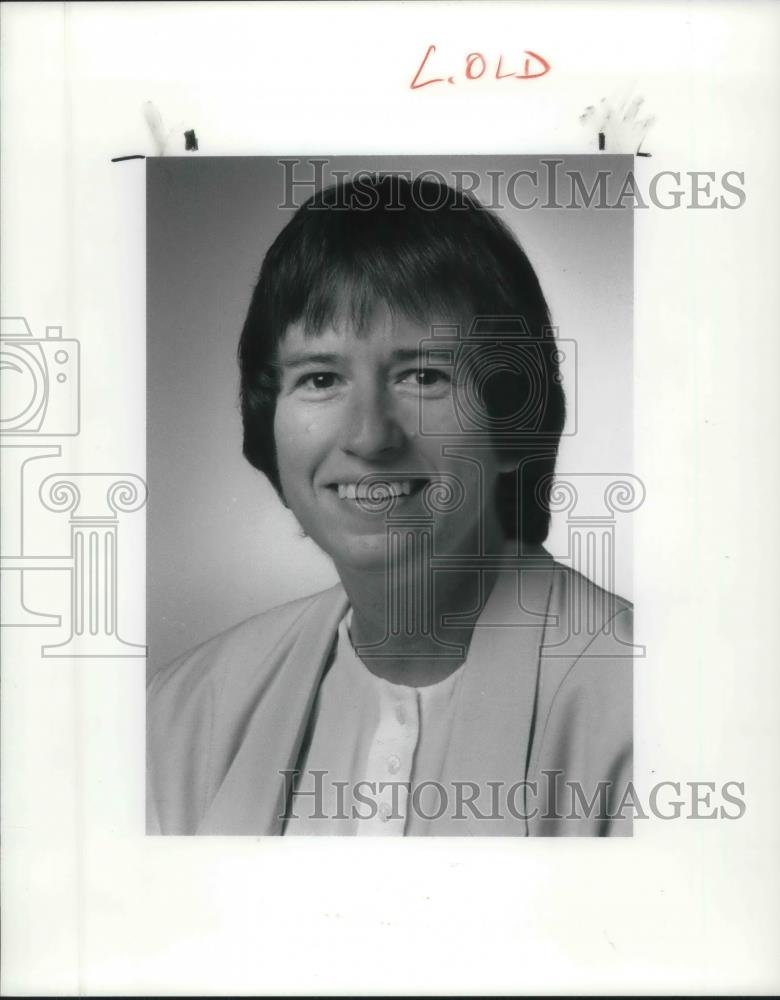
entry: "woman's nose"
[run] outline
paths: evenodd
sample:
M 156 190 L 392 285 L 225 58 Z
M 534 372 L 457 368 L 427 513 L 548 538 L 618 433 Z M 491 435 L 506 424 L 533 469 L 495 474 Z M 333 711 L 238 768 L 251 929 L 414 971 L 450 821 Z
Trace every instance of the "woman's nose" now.
M 383 456 L 396 450 L 402 446 L 404 439 L 404 432 L 393 410 L 392 401 L 380 390 L 373 388 L 353 391 L 344 412 L 341 439 L 341 443 L 344 450 L 365 460 L 372 460 Z

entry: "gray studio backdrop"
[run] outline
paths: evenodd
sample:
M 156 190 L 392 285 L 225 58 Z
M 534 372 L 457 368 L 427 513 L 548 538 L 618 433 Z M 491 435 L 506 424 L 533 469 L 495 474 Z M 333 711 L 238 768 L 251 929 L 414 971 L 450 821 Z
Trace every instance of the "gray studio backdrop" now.
M 236 349 L 240 330 L 265 251 L 294 211 L 285 207 L 285 169 L 277 158 L 192 158 L 147 159 L 147 381 L 148 401 L 147 616 L 150 671 L 230 625 L 267 608 L 331 585 L 337 578 L 331 562 L 307 539 L 302 538 L 291 514 L 282 507 L 264 476 L 242 459 Z M 537 190 L 527 178 L 515 188 L 515 200 L 528 203 L 536 193 L 541 205 L 530 209 L 514 207 L 502 193 L 499 212 L 517 234 L 538 273 L 560 336 L 577 341 L 577 433 L 562 439 L 559 473 L 618 474 L 632 472 L 633 211 L 627 197 L 624 208 L 542 208 L 549 195 L 544 179 L 552 169 L 538 157 L 480 156 L 382 157 L 328 157 L 326 184 L 332 170 L 437 171 L 448 178 L 455 171 L 475 171 L 482 178 L 476 194 L 489 204 L 496 186 L 495 171 L 508 177 L 523 169 L 540 172 Z M 600 170 L 610 170 L 609 191 L 619 191 L 633 159 L 603 155 L 565 158 L 558 171 L 578 171 L 589 188 Z M 630 600 L 632 592 L 631 515 L 615 518 L 615 589 Z M 567 513 L 555 514 L 547 546 L 556 557 L 567 558 L 569 543 Z M 306 157 L 294 176 L 313 176 Z M 568 181 L 559 202 L 569 203 Z M 299 201 L 311 191 L 300 190 Z

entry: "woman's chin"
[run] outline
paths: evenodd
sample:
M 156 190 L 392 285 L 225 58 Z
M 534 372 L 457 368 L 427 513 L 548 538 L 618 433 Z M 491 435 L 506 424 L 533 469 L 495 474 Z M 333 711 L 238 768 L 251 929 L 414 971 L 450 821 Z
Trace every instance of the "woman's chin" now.
M 375 541 L 368 539 L 362 539 L 361 544 L 357 544 L 341 547 L 336 551 L 328 551 L 339 573 L 348 572 L 380 573 L 386 571 L 389 564 L 386 539 L 382 538 Z
M 340 575 L 355 573 L 369 573 L 384 574 L 389 572 L 392 565 L 394 574 L 404 570 L 419 569 L 421 564 L 418 558 L 420 554 L 419 547 L 413 545 L 405 551 L 395 548 L 391 559 L 388 549 L 388 540 L 385 535 L 379 536 L 367 536 L 351 539 L 349 543 L 336 547 L 331 544 L 325 550 L 333 561 Z

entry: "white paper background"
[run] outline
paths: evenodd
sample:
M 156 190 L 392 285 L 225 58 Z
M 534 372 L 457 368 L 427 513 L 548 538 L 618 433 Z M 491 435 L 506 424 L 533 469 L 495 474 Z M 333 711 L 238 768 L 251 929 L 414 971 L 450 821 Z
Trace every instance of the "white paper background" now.
M 779 984 L 778 956 L 778 670 L 770 628 L 777 606 L 778 265 L 778 9 L 772 4 L 461 4 L 7 5 L 2 8 L 2 315 L 25 315 L 37 337 L 52 323 L 81 341 L 82 434 L 63 445 L 56 470 L 144 474 L 144 185 L 142 160 L 111 165 L 113 155 L 155 152 L 140 106 L 154 100 L 180 154 L 182 130 L 195 127 L 203 154 L 587 152 L 596 137 L 577 120 L 585 105 L 629 91 L 642 95 L 657 119 L 637 168 L 640 181 L 661 170 L 744 171 L 747 201 L 740 210 L 639 211 L 636 218 L 635 467 L 649 494 L 634 523 L 638 637 L 649 649 L 636 680 L 637 784 L 646 788 L 656 780 L 744 781 L 748 810 L 741 821 L 641 821 L 632 842 L 450 841 L 383 843 L 143 838 L 143 659 L 52 659 L 39 656 L 45 629 L 3 629 L 3 989 L 5 993 L 577 992 L 774 992 Z M 481 81 L 412 92 L 408 84 L 429 43 L 453 73 L 467 53 L 540 52 L 554 69 L 538 81 Z M 122 522 L 120 628 L 130 642 L 144 636 L 143 513 Z M 53 605 L 61 598 L 62 581 L 51 579 Z

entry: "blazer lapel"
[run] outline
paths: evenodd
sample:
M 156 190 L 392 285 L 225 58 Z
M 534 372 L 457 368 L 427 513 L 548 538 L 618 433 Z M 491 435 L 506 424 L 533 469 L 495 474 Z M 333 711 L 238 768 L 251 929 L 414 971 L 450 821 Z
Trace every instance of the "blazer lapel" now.
M 202 835 L 270 835 L 282 833 L 286 783 L 282 773 L 295 768 L 304 734 L 313 706 L 321 677 L 327 664 L 339 622 L 346 611 L 348 600 L 340 584 L 321 595 L 305 615 L 291 647 L 286 644 L 274 663 L 262 665 L 271 679 L 249 722 L 235 757 L 201 822 L 197 832 Z
M 441 779 L 451 804 L 454 800 L 453 782 L 475 782 L 480 790 L 474 804 L 481 817 L 466 806 L 461 811 L 465 818 L 433 821 L 427 826 L 431 833 L 435 822 L 436 835 L 509 836 L 527 835 L 523 786 L 516 787 L 507 808 L 507 793 L 526 777 L 529 749 L 533 735 L 534 710 L 539 677 L 540 653 L 547 621 L 552 578 L 552 560 L 542 549 L 539 555 L 519 560 L 516 568 L 502 571 L 475 626 L 463 677 L 456 719 Z M 455 809 L 449 807 L 446 816 L 451 817 Z M 498 794 L 494 807 L 490 796 Z M 498 818 L 480 818 L 488 814 Z

